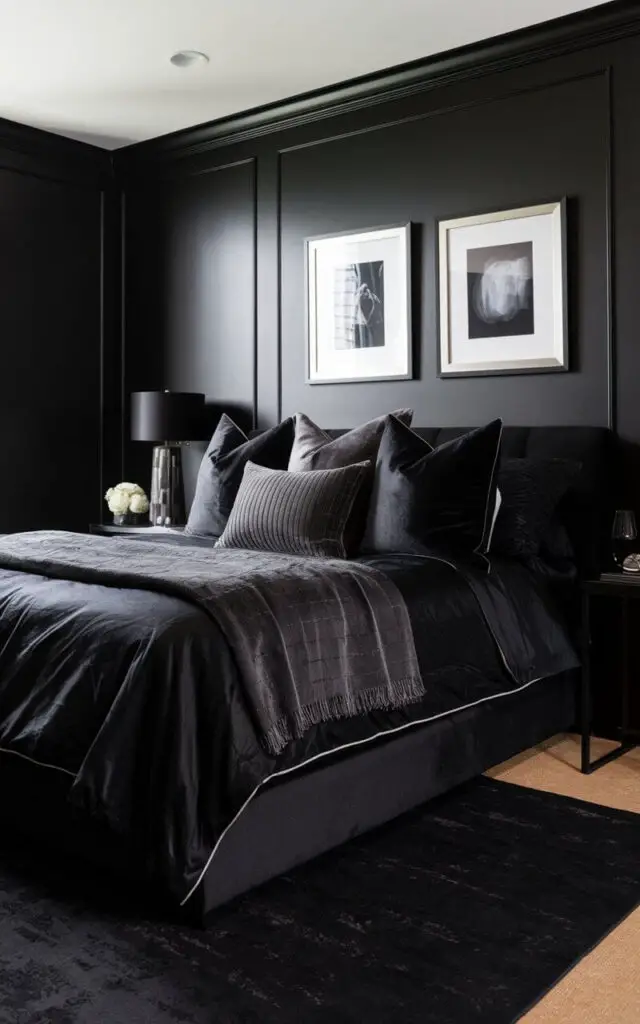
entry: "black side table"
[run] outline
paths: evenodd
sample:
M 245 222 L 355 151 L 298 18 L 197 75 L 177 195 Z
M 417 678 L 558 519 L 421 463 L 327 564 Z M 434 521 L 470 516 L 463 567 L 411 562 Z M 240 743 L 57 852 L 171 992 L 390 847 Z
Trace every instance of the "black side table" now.
M 587 775 L 639 745 L 630 736 L 629 715 L 631 679 L 629 661 L 629 601 L 640 599 L 640 579 L 633 574 L 603 573 L 599 578 L 582 581 L 582 677 L 581 700 L 581 771 Z M 619 602 L 621 621 L 622 693 L 620 745 L 612 751 L 591 762 L 592 692 L 591 628 L 591 601 L 593 597 L 613 599 Z
M 89 524 L 89 533 L 94 534 L 108 536 L 141 535 L 152 536 L 156 535 L 181 534 L 184 532 L 184 526 L 176 527 L 132 526 L 118 526 L 111 524 Z

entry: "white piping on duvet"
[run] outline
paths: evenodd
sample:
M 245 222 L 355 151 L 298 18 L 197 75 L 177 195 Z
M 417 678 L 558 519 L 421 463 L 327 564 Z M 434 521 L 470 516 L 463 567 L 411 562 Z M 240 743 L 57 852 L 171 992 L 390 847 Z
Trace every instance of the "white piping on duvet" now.
M 275 772 L 268 776 L 257 785 L 236 814 L 220 835 L 201 873 L 185 898 L 181 901 L 180 906 L 184 906 L 198 888 L 209 868 L 213 859 L 226 835 L 252 801 L 260 789 L 271 780 L 294 772 L 320 759 L 350 748 L 368 743 L 380 737 L 396 733 L 478 705 L 489 700 L 520 692 L 546 677 L 539 677 L 519 687 L 500 693 L 487 696 L 471 703 L 389 729 L 380 731 L 368 737 L 339 746 L 315 755 L 295 766 Z M 506 656 L 487 622 L 488 627 L 508 674 L 515 680 L 515 676 L 507 661 Z M 432 555 L 420 555 L 425 560 L 434 560 L 446 564 L 456 572 L 462 575 L 460 568 L 443 557 Z M 473 595 L 477 599 L 473 588 L 469 587 Z
M 486 701 L 508 696 L 519 692 L 540 681 L 546 677 L 539 677 L 515 689 L 491 695 L 452 710 L 448 710 L 429 717 L 404 724 L 400 726 L 378 732 L 368 737 L 339 746 L 312 756 L 300 764 L 273 773 L 259 783 L 219 837 L 200 875 L 185 898 L 181 901 L 180 906 L 184 906 L 198 888 L 209 868 L 224 838 L 263 786 L 271 780 L 297 771 L 315 761 L 347 749 L 369 743 L 378 738 L 406 730 L 478 705 Z
M 19 752 L 6 748 L 0 747 L 0 753 L 10 754 L 21 758 L 35 765 L 52 769 L 65 773 L 75 779 L 77 774 L 66 769 L 56 765 L 38 761 Z
M 484 697 L 459 707 L 375 733 L 370 736 L 319 753 L 294 766 L 270 774 L 257 785 L 219 837 L 203 869 L 189 892 L 179 905 L 184 906 L 200 885 L 212 862 L 224 838 L 253 800 L 261 788 L 272 780 L 295 772 L 316 761 L 350 748 L 370 743 L 383 736 L 388 736 L 413 728 L 486 702 L 520 692 L 546 677 L 542 676 L 528 682 L 517 688 Z M 52 769 L 68 775 L 75 779 L 78 775 L 69 770 L 53 764 L 38 761 L 17 751 L 0 747 L 0 753 L 11 754 L 38 766 Z M 441 557 L 430 555 L 421 557 L 442 562 L 450 566 L 455 572 L 461 572 L 456 565 Z M 493 638 L 509 675 L 514 677 L 500 645 L 494 636 Z

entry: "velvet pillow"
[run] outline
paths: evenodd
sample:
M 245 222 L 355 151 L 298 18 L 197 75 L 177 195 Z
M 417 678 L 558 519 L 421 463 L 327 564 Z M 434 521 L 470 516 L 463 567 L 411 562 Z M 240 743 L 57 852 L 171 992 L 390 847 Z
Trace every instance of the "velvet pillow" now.
M 434 449 L 395 417 L 391 416 L 384 430 L 379 450 L 372 496 L 362 550 L 370 552 L 399 552 L 425 554 L 439 548 L 464 555 L 483 554 L 488 548 L 496 503 L 496 479 L 502 429 L 501 421 L 497 420 Z
M 567 459 L 503 459 L 498 472 L 498 485 L 503 499 L 497 516 L 492 543 L 492 551 L 512 557 L 530 557 L 539 553 L 558 504 L 580 472 L 581 464 Z
M 223 532 L 241 483 L 246 464 L 250 461 L 262 466 L 275 469 L 286 469 L 293 442 L 294 423 L 291 417 L 274 427 L 249 440 L 244 433 L 227 415 L 223 414 L 202 460 L 198 475 L 194 499 L 184 533 L 217 539 Z
M 249 462 L 245 467 L 243 479 L 225 529 L 216 546 L 254 549 L 312 557 L 347 558 L 346 528 L 356 495 L 371 470 L 368 462 L 335 469 L 306 472 L 268 470 Z
M 338 437 L 333 438 L 303 413 L 295 413 L 295 435 L 288 466 L 289 470 L 300 471 L 336 468 L 368 460 L 374 463 L 388 415 L 378 417 L 342 434 Z M 403 409 L 392 414 L 409 426 L 412 422 L 413 410 Z

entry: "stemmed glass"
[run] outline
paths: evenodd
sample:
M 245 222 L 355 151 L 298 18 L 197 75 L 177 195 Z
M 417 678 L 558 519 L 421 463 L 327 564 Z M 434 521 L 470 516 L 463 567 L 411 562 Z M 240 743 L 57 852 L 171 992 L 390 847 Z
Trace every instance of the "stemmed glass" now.
M 636 519 L 633 510 L 616 510 L 614 518 L 612 532 L 612 548 L 614 561 L 619 568 L 623 567 L 624 559 L 638 549 Z

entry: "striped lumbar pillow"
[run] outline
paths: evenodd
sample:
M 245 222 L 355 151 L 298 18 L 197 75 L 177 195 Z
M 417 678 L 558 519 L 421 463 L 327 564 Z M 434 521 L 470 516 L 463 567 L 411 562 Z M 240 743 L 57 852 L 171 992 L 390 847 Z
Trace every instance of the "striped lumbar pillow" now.
M 354 501 L 370 470 L 370 463 L 364 462 L 336 469 L 294 472 L 267 469 L 249 461 L 245 467 L 243 479 L 225 529 L 218 542 L 221 547 L 245 548 L 288 553 L 304 556 L 342 558 L 347 557 L 346 528 Z

